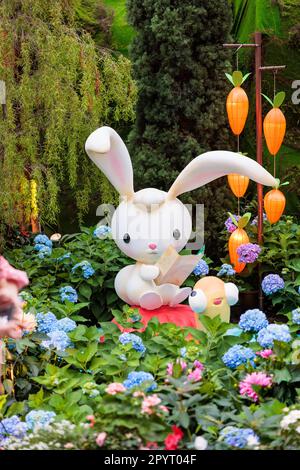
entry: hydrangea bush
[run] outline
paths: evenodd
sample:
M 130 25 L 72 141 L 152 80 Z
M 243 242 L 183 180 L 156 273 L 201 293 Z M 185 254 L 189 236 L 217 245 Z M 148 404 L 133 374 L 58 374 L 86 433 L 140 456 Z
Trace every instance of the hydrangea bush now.
M 7 449 L 65 450 L 86 449 L 200 449 L 233 450 L 300 449 L 300 371 L 299 304 L 295 303 L 288 313 L 286 324 L 271 323 L 262 311 L 254 309 L 243 312 L 238 326 L 224 323 L 218 318 L 200 317 L 206 331 L 178 327 L 172 324 L 160 324 L 154 317 L 144 331 L 138 311 L 132 307 L 122 306 L 115 298 L 109 303 L 108 294 L 113 295 L 113 276 L 127 261 L 114 246 L 109 231 L 91 229 L 51 247 L 51 255 L 39 258 L 36 243 L 10 253 L 14 264 L 28 272 L 32 284 L 22 294 L 25 312 L 35 314 L 36 328 L 17 340 L 5 340 L 6 362 L 3 368 L 3 392 L 0 402 L 0 448 Z M 127 332 L 121 332 L 116 324 L 106 320 L 110 319 L 109 305 L 116 320 Z M 229 277 L 235 274 L 227 267 L 223 267 L 223 275 Z M 43 237 L 37 241 L 47 247 Z M 74 297 L 62 298 L 61 292 Z M 97 317 L 97 308 L 103 309 Z

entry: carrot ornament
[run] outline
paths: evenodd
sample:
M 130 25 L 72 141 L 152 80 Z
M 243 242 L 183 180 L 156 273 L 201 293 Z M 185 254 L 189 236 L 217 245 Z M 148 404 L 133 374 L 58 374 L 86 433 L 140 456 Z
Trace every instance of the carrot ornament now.
M 249 243 L 249 237 L 244 229 L 248 223 L 251 217 L 251 213 L 247 213 L 243 216 L 237 221 L 233 215 L 230 212 L 229 215 L 232 221 L 237 227 L 237 229 L 233 231 L 230 236 L 228 244 L 230 261 L 237 274 L 238 273 L 242 272 L 246 265 L 246 263 L 239 262 L 239 256 L 237 252 L 238 246 Z
M 284 186 L 290 183 L 286 182 L 280 185 L 280 179 L 276 179 L 277 183 L 275 187 L 267 193 L 264 198 L 264 207 L 268 221 L 272 224 L 278 222 L 285 208 L 286 203 L 286 199 L 283 193 L 279 190 L 279 186 Z
M 230 92 L 227 97 L 226 104 L 226 108 L 229 122 L 232 132 L 236 135 L 240 135 L 245 125 L 248 114 L 249 106 L 249 101 L 246 93 L 241 86 L 250 74 L 249 73 L 244 76 L 241 71 L 235 71 L 231 74 L 225 74 L 229 81 L 233 84 L 234 88 Z
M 275 156 L 278 152 L 282 144 L 285 135 L 286 129 L 286 120 L 283 112 L 279 109 L 283 102 L 285 98 L 285 92 L 280 92 L 275 95 L 273 102 L 270 98 L 263 94 L 267 101 L 272 105 L 272 109 L 266 115 L 263 123 L 264 133 L 268 149 L 271 155 Z

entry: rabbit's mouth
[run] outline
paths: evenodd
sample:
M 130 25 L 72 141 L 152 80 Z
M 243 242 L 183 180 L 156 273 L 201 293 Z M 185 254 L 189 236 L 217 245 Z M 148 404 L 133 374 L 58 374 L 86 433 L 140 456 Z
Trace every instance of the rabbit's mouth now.
M 149 249 L 148 251 L 147 249 L 147 254 L 158 254 L 158 251 L 156 250 Z

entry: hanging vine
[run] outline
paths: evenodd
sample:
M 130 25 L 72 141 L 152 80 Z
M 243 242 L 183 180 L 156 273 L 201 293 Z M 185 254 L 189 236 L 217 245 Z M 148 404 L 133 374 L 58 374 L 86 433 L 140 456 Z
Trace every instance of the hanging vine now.
M 41 222 L 55 224 L 60 212 L 59 196 L 66 191 L 71 192 L 78 218 L 81 222 L 88 209 L 91 196 L 97 194 L 99 202 L 111 202 L 115 196 L 112 188 L 100 173 L 91 171 L 91 165 L 84 151 L 84 143 L 89 133 L 100 125 L 116 125 L 133 120 L 136 89 L 131 76 L 131 63 L 124 57 L 115 55 L 103 48 L 99 49 L 89 35 L 75 27 L 73 0 L 52 0 L 48 2 L 41 0 L 1 0 L 0 7 L 0 80 L 5 80 L 7 93 L 5 119 L 0 118 L 0 210 L 1 226 L 29 223 L 32 201 L 29 188 L 32 180 L 36 183 L 35 212 L 39 214 Z

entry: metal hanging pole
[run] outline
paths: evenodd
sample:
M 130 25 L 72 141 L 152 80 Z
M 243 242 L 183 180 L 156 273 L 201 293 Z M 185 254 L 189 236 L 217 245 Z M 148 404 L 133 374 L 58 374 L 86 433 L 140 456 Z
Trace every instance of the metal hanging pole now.
M 262 32 L 255 32 L 254 37 L 254 43 L 240 44 L 223 44 L 223 47 L 233 48 L 250 47 L 255 48 L 255 73 L 256 95 L 256 159 L 259 164 L 263 166 L 263 145 L 262 112 L 262 97 L 261 93 L 262 75 L 263 71 L 270 71 L 272 72 L 284 69 L 286 65 L 276 66 L 262 66 Z M 263 242 L 263 186 L 257 183 L 258 218 L 258 242 L 261 246 Z M 263 309 L 263 296 L 260 286 L 259 295 L 259 307 Z

